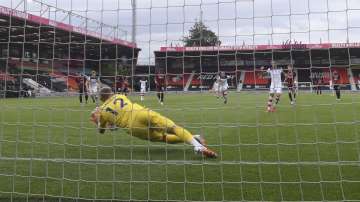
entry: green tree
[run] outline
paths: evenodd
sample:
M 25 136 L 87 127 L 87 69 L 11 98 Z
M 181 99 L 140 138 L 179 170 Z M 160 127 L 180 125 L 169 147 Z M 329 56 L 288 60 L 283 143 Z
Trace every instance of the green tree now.
M 189 32 L 189 36 L 183 38 L 183 42 L 185 43 L 185 46 L 217 46 L 221 44 L 221 42 L 216 34 L 206 26 L 203 22 L 199 21 L 194 24 L 193 27 L 190 28 Z

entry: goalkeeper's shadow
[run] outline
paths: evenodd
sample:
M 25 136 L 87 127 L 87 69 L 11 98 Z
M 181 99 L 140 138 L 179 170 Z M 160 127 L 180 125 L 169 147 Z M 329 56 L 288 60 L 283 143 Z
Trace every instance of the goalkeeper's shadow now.
M 202 156 L 194 153 L 194 152 L 190 146 L 186 146 L 182 145 L 181 146 L 167 145 L 168 146 L 162 145 L 151 146 L 149 145 L 135 145 L 129 148 L 120 147 L 122 148 L 117 148 L 118 152 L 123 153 L 128 153 L 129 155 L 127 159 L 130 161 L 151 161 L 163 163 L 170 162 L 174 162 L 174 163 L 178 162 L 191 161 L 197 161 L 202 162 L 205 158 Z M 213 161 L 215 159 L 208 159 Z

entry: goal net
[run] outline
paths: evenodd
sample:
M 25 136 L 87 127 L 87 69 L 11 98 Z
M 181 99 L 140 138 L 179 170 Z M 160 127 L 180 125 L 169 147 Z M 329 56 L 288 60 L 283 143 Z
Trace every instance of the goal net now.
M 360 93 L 360 2 L 356 0 L 122 0 L 1 0 L 0 8 L 0 201 L 313 201 L 360 201 Z M 152 114 L 154 119 L 146 118 L 154 125 L 147 129 L 153 141 L 142 140 L 136 130 L 137 118 L 129 119 L 130 127 L 115 123 L 103 134 L 99 133 L 100 127 L 89 120 L 92 112 L 104 104 L 99 98 L 99 89 L 107 86 L 119 94 L 125 94 L 131 101 L 169 118 L 178 125 L 156 133 L 155 124 L 161 124 L 162 116 Z M 272 69 L 282 70 L 282 96 L 268 97 L 274 81 Z M 193 151 L 198 148 L 209 148 L 219 155 L 213 160 Z M 206 144 L 193 138 L 183 140 L 184 131 L 175 132 L 179 125 L 196 137 L 201 136 L 206 140 Z M 126 119 L 131 110 L 119 113 L 107 108 L 118 120 Z M 118 101 L 122 108 L 129 104 L 121 97 Z M 268 101 L 273 108 L 267 111 Z

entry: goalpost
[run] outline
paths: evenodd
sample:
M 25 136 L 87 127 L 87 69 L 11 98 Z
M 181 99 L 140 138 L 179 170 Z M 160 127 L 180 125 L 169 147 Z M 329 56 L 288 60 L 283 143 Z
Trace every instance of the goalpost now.
M 328 94 L 317 96 L 312 93 L 299 93 L 296 105 L 291 105 L 285 87 L 276 112 L 265 112 L 268 97 L 269 81 L 260 67 L 270 67 L 272 60 L 287 73 L 287 65 L 292 64 L 297 73 L 297 90 L 313 93 L 313 85 L 321 79 L 322 84 L 328 86 L 335 73 L 339 75 L 341 92 L 350 85 L 347 71 L 354 71 L 354 77 L 359 76 L 360 54 L 360 2 L 355 0 L 139 0 L 4 0 L 0 4 L 0 201 L 301 201 L 360 201 L 360 95 L 350 92 L 342 93 L 341 101 Z M 170 118 L 194 134 L 203 135 L 209 146 L 219 153 L 218 159 L 208 159 L 194 153 L 193 149 L 185 144 L 166 144 L 139 140 L 125 133 L 123 129 L 113 130 L 101 135 L 89 120 L 90 112 L 101 105 L 100 101 L 93 102 L 89 94 L 83 89 L 93 70 L 103 86 L 108 86 L 120 94 L 127 86 L 130 99 Z M 216 77 L 221 72 L 225 72 L 229 86 L 229 102 L 225 104 L 210 93 Z M 155 81 L 158 74 L 166 77 L 164 106 L 160 105 L 155 95 L 156 87 Z M 140 101 L 140 80 L 147 80 L 145 99 Z

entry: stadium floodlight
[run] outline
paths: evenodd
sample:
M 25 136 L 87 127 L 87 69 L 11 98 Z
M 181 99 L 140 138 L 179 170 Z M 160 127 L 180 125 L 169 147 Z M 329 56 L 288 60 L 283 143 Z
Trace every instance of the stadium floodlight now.
M 137 22 L 136 18 L 137 14 L 137 7 L 136 0 L 131 0 L 132 12 L 132 42 L 135 43 L 136 43 L 136 36 Z

